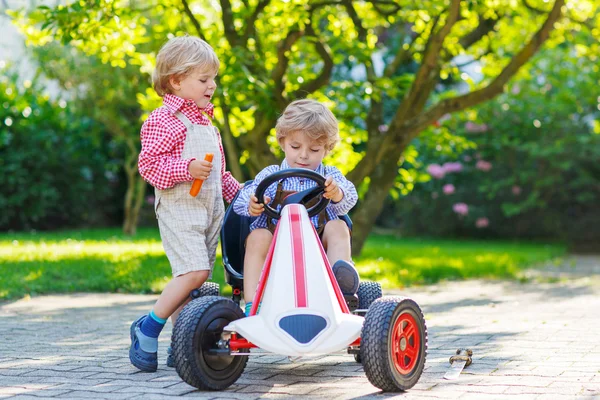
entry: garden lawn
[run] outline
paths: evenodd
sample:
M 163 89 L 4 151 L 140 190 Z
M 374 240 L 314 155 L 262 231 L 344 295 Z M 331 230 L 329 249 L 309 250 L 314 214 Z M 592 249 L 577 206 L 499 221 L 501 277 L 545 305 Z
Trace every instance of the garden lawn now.
M 94 292 L 159 293 L 170 279 L 170 268 L 156 229 L 141 229 L 135 237 L 124 236 L 118 229 L 92 230 L 54 232 L 50 233 L 0 233 L 0 300 L 47 293 Z M 411 239 L 372 235 L 365 246 L 362 256 L 356 260 L 362 279 L 377 280 L 386 288 L 397 288 L 409 285 L 434 283 L 446 279 L 493 278 L 518 278 L 520 271 L 535 264 L 548 261 L 566 254 L 565 246 L 555 245 L 488 241 Z M 231 290 L 224 282 L 220 248 L 212 280 L 219 283 L 223 294 L 230 294 Z

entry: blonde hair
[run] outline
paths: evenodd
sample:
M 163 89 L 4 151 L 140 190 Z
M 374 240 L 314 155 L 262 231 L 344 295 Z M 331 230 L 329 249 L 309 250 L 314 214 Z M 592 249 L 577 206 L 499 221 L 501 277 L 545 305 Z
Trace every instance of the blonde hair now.
M 276 138 L 280 144 L 282 139 L 290 134 L 298 132 L 304 133 L 314 140 L 325 147 L 326 151 L 331 151 L 340 140 L 338 122 L 332 112 L 324 105 L 316 100 L 306 99 L 297 100 L 289 104 L 277 121 L 276 126 Z
M 197 37 L 187 35 L 178 37 L 170 39 L 160 50 L 157 55 L 156 62 L 156 67 L 153 74 L 153 86 L 155 90 L 161 97 L 168 93 L 172 93 L 173 89 L 169 81 L 171 77 L 184 78 L 196 69 L 200 69 L 204 71 L 218 71 L 220 63 L 216 54 L 211 46 L 203 40 Z

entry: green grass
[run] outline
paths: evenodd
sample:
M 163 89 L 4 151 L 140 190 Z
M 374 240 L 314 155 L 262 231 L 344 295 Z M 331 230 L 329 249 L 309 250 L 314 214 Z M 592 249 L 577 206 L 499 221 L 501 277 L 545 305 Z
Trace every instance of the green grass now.
M 170 279 L 171 271 L 156 229 L 142 229 L 134 238 L 126 237 L 116 229 L 42 233 L 0 233 L 0 300 L 47 293 L 99 292 L 159 293 Z M 506 242 L 497 242 L 411 239 L 372 235 L 357 263 L 362 278 L 380 281 L 387 289 L 409 285 L 433 283 L 445 279 L 492 278 L 516 278 L 521 270 L 530 266 L 565 254 L 565 248 L 559 245 L 521 244 Z M 221 284 L 222 293 L 230 293 L 230 288 L 225 283 L 219 253 L 212 280 Z

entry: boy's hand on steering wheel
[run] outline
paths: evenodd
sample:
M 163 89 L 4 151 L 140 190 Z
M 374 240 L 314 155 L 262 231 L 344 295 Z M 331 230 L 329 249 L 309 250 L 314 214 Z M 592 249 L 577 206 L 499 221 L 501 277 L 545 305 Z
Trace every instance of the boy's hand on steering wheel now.
M 344 195 L 337 182 L 330 176 L 326 178 L 325 185 L 325 191 L 323 197 L 329 199 L 335 203 L 340 202 L 343 198 Z
M 262 204 L 258 203 L 258 200 L 255 195 L 252 195 L 250 199 L 249 206 L 248 205 L 249 214 L 254 217 L 259 216 L 264 212 L 264 204 Z M 265 203 L 269 203 L 271 199 L 267 196 L 265 194 L 264 199 Z

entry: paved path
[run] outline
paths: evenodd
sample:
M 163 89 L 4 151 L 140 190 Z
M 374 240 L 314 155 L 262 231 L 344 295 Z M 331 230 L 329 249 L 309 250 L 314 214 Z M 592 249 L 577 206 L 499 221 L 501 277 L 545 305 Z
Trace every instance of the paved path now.
M 475 281 L 450 283 L 408 290 L 404 293 L 414 298 L 424 310 L 429 330 L 429 351 L 425 371 L 417 386 L 402 394 L 383 394 L 369 383 L 360 365 L 344 353 L 292 362 L 282 356 L 262 355 L 251 358 L 245 372 L 235 385 L 225 392 L 200 392 L 182 382 L 175 372 L 163 365 L 170 332 L 170 325 L 161 337 L 159 352 L 161 364 L 157 373 L 140 373 L 129 364 L 127 351 L 129 346 L 128 329 L 133 319 L 150 308 L 157 296 L 82 294 L 63 296 L 43 296 L 0 305 L 0 398 L 21 399 L 60 398 L 125 399 L 161 399 L 171 397 L 247 399 L 264 398 L 320 398 L 359 399 L 382 398 L 421 399 L 600 399 L 600 257 L 578 257 L 561 268 L 552 267 L 530 274 L 538 283 L 494 282 Z M 470 347 L 474 350 L 473 363 L 455 382 L 441 379 L 448 367 L 448 359 L 458 347 Z

